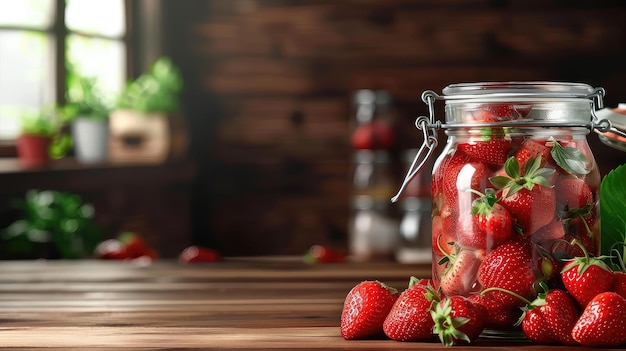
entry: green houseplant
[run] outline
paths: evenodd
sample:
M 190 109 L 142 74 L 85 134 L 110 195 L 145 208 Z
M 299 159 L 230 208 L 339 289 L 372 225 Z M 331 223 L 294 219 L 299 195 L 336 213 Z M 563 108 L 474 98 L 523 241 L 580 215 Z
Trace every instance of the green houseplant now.
M 95 78 L 81 75 L 72 65 L 68 63 L 66 81 L 67 88 L 66 99 L 67 103 L 62 108 L 65 121 L 71 122 L 72 134 L 75 145 L 75 151 L 77 160 L 83 163 L 96 163 L 105 160 L 107 156 L 109 130 L 108 119 L 111 108 L 105 97 L 99 90 Z
M 181 74 L 179 70 L 168 57 L 162 57 L 155 61 L 148 72 L 138 77 L 136 80 L 129 82 L 119 98 L 117 104 L 118 109 L 139 111 L 146 114 L 157 113 L 170 113 L 177 112 L 179 107 L 179 95 L 183 86 L 183 82 Z
M 43 167 L 49 163 L 51 156 L 55 158 L 62 157 L 68 146 L 71 142 L 66 135 L 59 132 L 63 124 L 59 117 L 58 110 L 55 106 L 46 106 L 37 111 L 29 111 L 23 112 L 21 123 L 21 131 L 16 141 L 17 152 L 20 163 L 25 167 Z
M 21 217 L 6 228 L 0 232 L 0 252 L 3 258 L 64 258 L 69 259 L 86 257 L 91 255 L 101 236 L 100 228 L 93 222 L 94 208 L 89 204 L 84 202 L 79 196 L 70 193 L 47 190 L 43 191 L 31 190 L 26 193 L 25 198 L 17 200 L 14 207 L 21 212 Z
M 116 107 L 110 116 L 111 140 L 111 159 L 115 161 L 164 161 L 168 156 L 172 142 L 171 126 L 174 118 L 179 110 L 180 101 L 180 95 L 183 85 L 182 74 L 168 57 L 161 57 L 153 63 L 149 71 L 143 74 L 133 81 L 129 82 L 117 100 Z

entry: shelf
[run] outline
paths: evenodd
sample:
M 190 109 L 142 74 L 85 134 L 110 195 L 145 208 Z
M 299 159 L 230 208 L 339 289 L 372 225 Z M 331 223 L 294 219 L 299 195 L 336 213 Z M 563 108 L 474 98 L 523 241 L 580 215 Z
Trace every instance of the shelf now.
M 0 158 L 0 193 L 13 193 L 35 188 L 44 189 L 83 191 L 99 190 L 111 186 L 156 187 L 180 184 L 188 184 L 194 179 L 196 172 L 196 167 L 194 163 L 189 161 L 175 161 L 161 164 L 135 163 L 130 164 L 110 163 L 104 163 L 89 165 L 81 164 L 72 158 L 66 158 L 51 162 L 47 167 L 34 169 L 22 167 L 16 158 Z

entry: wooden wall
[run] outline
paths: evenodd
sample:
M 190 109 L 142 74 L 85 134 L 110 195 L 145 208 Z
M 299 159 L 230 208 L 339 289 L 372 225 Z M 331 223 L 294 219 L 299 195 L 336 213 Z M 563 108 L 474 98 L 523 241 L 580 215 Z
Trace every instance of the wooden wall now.
M 360 88 L 386 89 L 392 93 L 398 114 L 399 150 L 415 146 L 421 141 L 413 125 L 414 117 L 427 111 L 419 98 L 422 91 L 429 89 L 440 91 L 445 85 L 456 82 L 505 80 L 550 80 L 583 82 L 606 88 L 609 107 L 626 100 L 626 5 L 621 1 L 423 0 L 194 0 L 186 1 L 163 1 L 165 51 L 182 67 L 186 83 L 185 110 L 192 139 L 192 155 L 199 165 L 199 177 L 195 187 L 193 220 L 195 242 L 216 247 L 228 255 L 301 254 L 310 244 L 334 242 L 345 246 L 349 211 L 351 151 L 348 141 L 351 118 L 350 94 Z M 626 155 L 601 145 L 593 135 L 590 140 L 604 172 L 626 161 Z

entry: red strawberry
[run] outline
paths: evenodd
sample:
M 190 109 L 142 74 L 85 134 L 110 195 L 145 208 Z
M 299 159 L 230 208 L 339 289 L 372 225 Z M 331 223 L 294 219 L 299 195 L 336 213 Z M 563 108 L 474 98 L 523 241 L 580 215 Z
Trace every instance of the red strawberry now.
M 501 198 L 500 202 L 513 216 L 524 231 L 524 233 L 529 235 L 544 226 L 552 222 L 556 214 L 556 202 L 554 190 L 547 179 L 554 173 L 554 169 L 544 168 L 540 168 L 541 161 L 541 157 L 534 158 L 530 157 L 524 166 L 525 171 L 522 177 L 521 170 L 516 158 L 512 157 L 506 161 L 505 168 L 507 176 L 497 176 L 489 179 L 501 192 L 497 195 Z
M 489 291 L 482 294 L 472 294 L 469 298 L 472 302 L 480 304 L 486 308 L 488 314 L 486 322 L 486 327 L 498 330 L 504 330 L 511 329 L 512 327 L 520 317 L 521 311 L 517 306 L 510 306 L 503 301 L 497 298 L 498 294 L 494 295 L 495 291 Z
M 614 282 L 612 290 L 621 296 L 626 298 L 626 273 L 624 272 L 614 272 Z
M 485 307 L 479 304 L 474 303 L 470 300 L 462 296 L 450 296 L 439 302 L 431 313 L 434 324 L 434 333 L 438 334 L 439 338 L 444 345 L 449 346 L 460 344 L 470 343 L 478 338 L 484 327 L 488 315 Z
M 393 129 L 386 123 L 382 121 L 372 121 L 372 122 L 361 124 L 355 129 L 351 137 L 351 143 L 354 149 L 386 149 L 392 146 L 395 137 Z
M 384 333 L 390 338 L 399 341 L 410 341 L 427 340 L 433 337 L 433 330 L 434 322 L 431 316 L 430 312 L 434 304 L 440 300 L 438 293 L 431 288 L 420 284 L 412 284 L 407 289 L 402 292 L 385 319 L 383 326 Z
M 484 194 L 476 191 L 472 191 L 481 197 L 473 201 L 470 216 L 461 216 L 460 225 L 457 230 L 457 242 L 461 247 L 488 250 L 490 250 L 513 237 L 513 219 L 510 213 L 501 205 L 497 203 L 498 200 L 493 189 L 486 189 Z
M 493 122 L 498 122 L 502 120 L 499 115 L 489 110 L 485 109 L 479 109 L 474 111 L 470 111 L 464 115 L 464 122 L 470 123 L 475 122 L 484 122 L 488 123 Z
M 470 161 L 469 156 L 461 152 L 454 152 L 456 153 L 446 155 L 435 169 L 432 181 L 432 192 L 434 197 L 441 194 L 443 203 L 456 203 L 457 195 L 458 191 L 456 185 L 456 180 L 458 173 L 462 167 Z
M 478 273 L 478 279 L 480 284 L 484 289 L 491 288 L 498 288 L 510 291 L 528 299 L 534 298 L 536 294 L 533 286 L 536 280 L 534 272 L 536 264 L 533 255 L 533 243 L 526 239 L 517 239 L 500 245 L 487 255 L 480 266 Z M 505 306 L 522 306 L 523 302 L 509 294 L 499 291 L 493 291 L 494 299 L 502 300 Z
M 515 154 L 515 157 L 520 165 L 525 165 L 529 158 L 541 156 L 541 167 L 544 167 L 551 158 L 550 151 L 551 151 L 551 147 L 546 146 L 546 140 L 526 139 L 521 145 Z
M 561 240 L 565 238 L 565 231 L 561 220 L 557 219 L 533 233 L 530 237 L 532 241 L 541 245 L 548 250 L 552 250 L 552 246 L 557 240 Z
M 330 263 L 345 262 L 345 253 L 341 250 L 325 245 L 315 244 L 309 248 L 308 252 L 303 257 L 304 261 L 308 263 Z
M 460 249 L 458 246 L 455 253 L 438 262 L 447 264 L 440 278 L 440 287 L 445 294 L 449 296 L 456 295 L 466 295 L 476 288 L 476 275 L 484 256 L 484 251 L 477 251 L 466 249 Z
M 556 205 L 553 189 L 539 186 L 532 189 L 534 190 L 522 189 L 511 196 L 505 195 L 501 202 L 502 206 L 506 208 L 516 219 L 517 222 L 522 228 L 525 234 L 531 235 L 541 228 L 553 221 L 555 217 Z
M 216 262 L 221 260 L 221 256 L 218 251 L 213 249 L 199 246 L 189 246 L 182 251 L 179 256 L 179 262 L 186 264 L 190 263 L 209 262 Z
M 518 105 L 510 103 L 491 103 L 481 105 L 480 108 L 475 111 L 471 111 L 465 119 L 466 122 L 495 122 L 511 120 L 525 117 L 530 112 L 532 105 Z
M 575 237 L 585 248 L 588 252 L 594 255 L 599 255 L 600 243 L 599 228 L 596 227 L 595 217 L 589 214 L 590 215 L 580 216 L 572 219 L 569 231 L 573 233 Z M 570 257 L 583 256 L 586 254 L 577 246 L 570 246 Z
M 432 219 L 432 246 L 434 255 L 443 256 L 450 255 L 454 250 L 454 243 L 456 239 L 454 231 L 446 230 L 443 225 L 443 221 L 440 216 L 434 216 Z
M 572 335 L 574 340 L 583 345 L 588 347 L 611 346 L 620 346 L 626 343 L 626 310 L 626 299 L 623 297 L 613 292 L 605 292 L 597 295 L 588 303 L 572 330 Z
M 365 281 L 358 284 L 348 293 L 344 302 L 341 318 L 341 334 L 343 338 L 347 340 L 354 339 L 363 339 L 382 335 L 383 331 L 383 323 L 388 313 L 391 309 L 398 298 L 398 291 L 378 281 Z
M 459 143 L 458 148 L 477 161 L 493 165 L 503 165 L 507 159 L 508 153 L 511 149 L 511 145 L 509 141 L 501 138 L 491 138 L 490 140 L 484 141 L 472 141 L 463 143 Z
M 593 199 L 592 193 L 588 185 L 581 179 L 573 177 L 574 178 L 562 178 L 556 183 L 555 187 L 556 201 L 560 204 L 567 206 L 567 208 L 582 208 L 586 205 L 592 203 Z
M 517 117 L 518 114 L 515 108 L 515 105 L 508 103 L 490 103 L 492 104 L 487 104 L 483 107 L 495 114 L 496 116 L 509 118 L 512 117 Z
M 528 304 L 522 317 L 522 329 L 526 336 L 533 341 L 540 344 L 551 344 L 556 343 L 570 345 L 575 345 L 576 343 L 572 337 L 572 330 L 578 318 L 578 312 L 575 301 L 572 298 L 566 291 L 558 289 L 553 289 L 544 293 L 540 293 L 537 298 Z
M 566 264 L 561 273 L 561 277 L 564 285 L 567 290 L 578 302 L 581 306 L 585 306 L 597 295 L 603 292 L 610 291 L 613 285 L 614 276 L 611 270 L 600 258 L 590 257 L 586 251 L 579 242 L 575 243 L 580 246 L 584 253 L 584 257 L 576 257 Z
M 126 252 L 125 245 L 116 239 L 108 239 L 99 243 L 96 247 L 94 253 L 97 258 L 104 259 L 108 259 L 121 260 L 129 258 Z

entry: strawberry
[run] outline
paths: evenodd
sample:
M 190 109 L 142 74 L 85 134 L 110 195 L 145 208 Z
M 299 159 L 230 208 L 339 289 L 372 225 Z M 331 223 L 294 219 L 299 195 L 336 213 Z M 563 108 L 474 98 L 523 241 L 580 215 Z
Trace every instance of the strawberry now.
M 345 261 L 345 253 L 341 250 L 325 245 L 315 244 L 309 248 L 308 252 L 304 255 L 303 260 L 307 263 L 336 263 Z
M 470 157 L 458 150 L 453 154 L 445 156 L 441 161 L 439 166 L 435 168 L 432 185 L 433 193 L 433 212 L 441 217 L 442 221 L 443 230 L 450 234 L 447 236 L 455 236 L 457 222 L 459 218 L 460 206 L 467 208 L 464 212 L 470 213 L 471 205 L 474 195 L 466 191 L 469 189 L 483 190 L 486 186 L 488 177 L 491 172 L 487 165 L 476 162 L 470 162 Z
M 221 256 L 218 251 L 213 249 L 199 246 L 188 246 L 180 253 L 178 258 L 180 263 L 186 264 L 190 263 L 209 262 L 216 262 L 221 260 Z
M 525 165 L 529 158 L 541 156 L 541 163 L 540 167 L 544 167 L 551 158 L 550 151 L 551 151 L 551 147 L 546 146 L 546 140 L 526 139 L 520 146 L 516 152 L 515 157 L 520 165 Z
M 555 173 L 554 169 L 540 168 L 542 157 L 530 157 L 524 166 L 524 173 L 523 177 L 516 158 L 512 157 L 507 160 L 505 167 L 507 176 L 497 176 L 489 178 L 492 184 L 502 191 L 497 194 L 501 198 L 500 203 L 511 213 L 523 230 L 525 234 L 530 235 L 540 228 L 552 222 L 556 213 L 556 200 L 554 190 L 546 178 Z
M 484 306 L 488 313 L 485 327 L 492 328 L 498 330 L 506 330 L 512 327 L 520 317 L 521 311 L 518 307 L 509 306 L 503 301 L 497 298 L 498 296 L 493 290 L 485 293 L 471 295 L 469 299 L 473 302 Z
M 570 178 L 562 178 L 556 183 L 555 188 L 556 201 L 560 204 L 567 207 L 568 209 L 581 208 L 588 204 L 591 204 L 593 200 L 593 195 L 588 185 L 581 179 L 572 177 Z
M 534 242 L 541 245 L 548 250 L 552 250 L 552 246 L 557 240 L 561 240 L 565 238 L 565 232 L 562 220 L 557 219 L 535 232 L 529 238 Z
M 595 296 L 586 306 L 573 328 L 572 332 L 572 336 L 574 340 L 583 345 L 589 347 L 612 346 L 620 346 L 626 343 L 626 310 L 626 299 L 623 297 L 613 292 L 604 292 Z
M 384 321 L 383 328 L 385 334 L 390 338 L 397 341 L 409 341 L 428 340 L 433 337 L 433 332 L 434 322 L 431 316 L 430 312 L 434 304 L 440 300 L 438 293 L 428 286 L 417 284 L 412 280 L 407 289 L 402 292 L 392 307 Z
M 441 216 L 434 216 L 432 219 L 432 243 L 433 253 L 438 256 L 443 256 L 450 255 L 454 250 L 454 243 L 456 239 L 454 231 L 444 229 L 443 221 Z
M 471 191 L 481 197 L 472 202 L 471 216 L 462 216 L 457 234 L 458 239 L 457 243 L 461 246 L 477 249 L 490 250 L 513 237 L 513 219 L 510 213 L 501 205 L 497 203 L 498 200 L 493 189 L 485 189 L 485 195 L 475 190 Z
M 539 294 L 536 299 L 528 303 L 521 318 L 522 330 L 529 339 L 540 344 L 551 344 L 556 343 L 570 345 L 575 345 L 576 343 L 572 337 L 572 330 L 578 318 L 578 312 L 576 303 L 573 299 L 566 291 L 558 289 L 553 289 Z
M 533 244 L 527 239 L 517 239 L 505 243 L 497 247 L 487 255 L 481 264 L 478 271 L 478 280 L 480 284 L 484 289 L 493 288 L 498 288 L 513 292 L 527 299 L 534 298 L 536 294 L 533 286 L 536 280 L 534 272 L 535 260 L 533 257 Z M 493 291 L 493 298 L 504 302 L 504 306 L 521 306 L 522 302 L 509 294 L 499 291 Z
M 584 257 L 576 257 L 566 264 L 561 273 L 561 278 L 566 289 L 578 302 L 583 307 L 587 305 L 595 296 L 603 292 L 610 291 L 613 285 L 614 275 L 608 266 L 599 258 L 589 256 L 588 252 L 577 240 L 573 242 L 583 250 Z
M 583 245 L 588 252 L 594 255 L 598 255 L 600 250 L 600 243 L 599 228 L 596 227 L 595 217 L 589 214 L 574 218 L 571 220 L 570 231 L 574 234 L 576 239 Z M 571 255 L 570 257 L 584 256 L 584 252 L 579 247 L 575 246 L 569 246 L 574 249 L 570 251 Z
M 475 160 L 484 163 L 494 165 L 503 165 L 507 159 L 508 153 L 511 149 L 511 145 L 509 141 L 502 138 L 494 137 L 490 137 L 489 140 L 483 141 L 482 140 L 476 141 L 471 141 L 458 144 L 458 148 Z
M 351 137 L 351 143 L 353 148 L 358 150 L 363 149 L 387 149 L 392 146 L 395 137 L 393 129 L 385 121 L 373 121 L 359 125 L 354 131 Z
M 451 296 L 444 299 L 437 304 L 431 314 L 434 324 L 434 332 L 445 346 L 450 346 L 458 344 L 470 343 L 478 338 L 484 328 L 487 317 L 487 311 L 485 307 L 470 300 L 462 296 Z
M 614 282 L 612 290 L 621 296 L 626 298 L 626 273 L 624 272 L 618 272 L 620 271 L 612 273 L 614 274 Z
M 398 298 L 398 291 L 378 281 L 363 281 L 351 289 L 345 299 L 341 316 L 341 335 L 345 340 L 370 338 L 382 335 L 383 331 L 383 323 L 387 315 Z
M 456 295 L 468 295 L 476 286 L 476 274 L 479 268 L 485 251 L 477 250 L 462 249 L 457 246 L 456 252 L 446 257 L 438 262 L 440 264 L 447 264 L 440 278 L 439 286 L 444 293 L 449 296 Z
M 97 258 L 109 260 L 111 259 L 116 260 L 121 260 L 129 258 L 126 251 L 125 245 L 116 239 L 108 239 L 99 243 L 96 247 L 94 253 Z
M 481 105 L 479 109 L 470 112 L 468 116 L 465 119 L 466 122 L 493 122 L 506 121 L 525 117 L 530 112 L 532 105 L 518 105 L 510 103 L 491 103 Z

